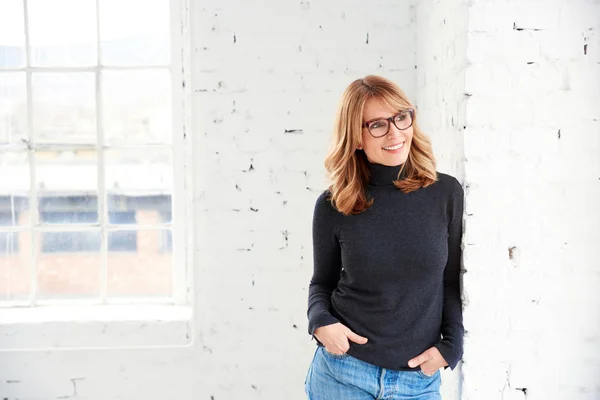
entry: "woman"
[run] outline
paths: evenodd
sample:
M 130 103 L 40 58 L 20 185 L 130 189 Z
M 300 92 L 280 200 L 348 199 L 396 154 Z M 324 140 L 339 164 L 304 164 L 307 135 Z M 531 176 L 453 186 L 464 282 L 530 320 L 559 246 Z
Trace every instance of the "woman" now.
M 317 199 L 313 222 L 314 272 L 310 283 L 308 309 L 309 333 L 317 339 L 318 346 L 306 380 L 306 393 L 310 399 L 404 399 L 423 400 L 440 399 L 440 368 L 449 367 L 453 369 L 461 358 L 463 331 L 459 278 L 460 274 L 463 198 L 463 189 L 454 177 L 437 172 L 430 142 L 417 126 L 415 109 L 400 88 L 388 80 L 374 75 L 351 83 L 344 93 L 338 111 L 332 146 L 325 163 L 333 185 Z

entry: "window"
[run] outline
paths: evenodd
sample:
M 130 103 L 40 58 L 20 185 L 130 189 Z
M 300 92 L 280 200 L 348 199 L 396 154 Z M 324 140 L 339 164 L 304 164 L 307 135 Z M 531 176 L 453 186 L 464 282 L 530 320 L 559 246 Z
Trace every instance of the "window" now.
M 97 252 L 101 251 L 101 243 L 100 232 L 96 231 L 81 231 L 79 232 L 44 232 L 41 238 L 41 251 L 46 253 L 51 252 L 79 252 L 86 251 Z M 63 211 L 40 211 L 40 218 L 42 222 L 50 224 L 61 224 L 94 223 L 97 219 L 97 212 L 93 211 L 80 211 L 67 212 Z M 108 245 L 108 249 L 114 251 L 137 251 L 137 235 L 135 230 L 114 231 L 109 235 Z M 109 223 L 114 225 L 125 224 L 136 224 L 136 215 L 135 211 L 109 212 Z M 76 201 L 70 200 L 70 204 L 76 204 Z M 55 205 L 56 201 L 50 201 L 51 205 Z M 81 209 L 84 207 L 76 207 L 75 208 Z
M 0 253 L 10 254 L 18 252 L 18 235 L 14 232 L 0 232 Z M 11 213 L 4 211 L 0 211 L 0 228 L 15 225 L 19 217 L 18 212 Z
M 160 251 L 163 253 L 167 253 L 172 251 L 173 245 L 173 238 L 171 230 L 166 230 L 161 233 Z M 172 219 L 172 214 L 169 210 L 169 212 L 162 212 L 160 215 L 162 223 L 169 223 Z
M 125 231 L 115 231 L 109 236 L 108 247 L 109 251 L 126 251 L 137 252 L 137 234 L 135 230 L 127 230 Z M 124 212 L 113 212 L 109 213 L 109 222 L 112 224 L 136 224 L 136 215 L 134 211 L 126 211 Z
M 100 232 L 96 231 L 91 231 L 87 232 L 44 232 L 42 237 L 41 251 L 45 253 L 75 252 L 96 251 L 100 251 L 100 247 L 101 241 Z
M 74 304 L 81 300 L 105 303 L 156 302 L 171 304 L 186 304 L 188 253 L 183 244 L 188 233 L 190 195 L 184 191 L 188 177 L 189 150 L 183 134 L 186 124 L 185 66 L 181 56 L 184 42 L 178 18 L 183 18 L 181 4 L 174 0 L 1 0 L 0 5 L 0 183 L 0 306 L 44 304 L 51 300 L 66 300 Z
M 82 232 L 43 232 L 41 238 L 41 253 L 94 251 L 100 251 L 100 246 L 101 240 L 99 231 L 86 231 Z M 83 211 L 40 211 L 40 217 L 41 223 L 54 224 L 77 224 L 94 223 L 97 219 L 97 212 Z

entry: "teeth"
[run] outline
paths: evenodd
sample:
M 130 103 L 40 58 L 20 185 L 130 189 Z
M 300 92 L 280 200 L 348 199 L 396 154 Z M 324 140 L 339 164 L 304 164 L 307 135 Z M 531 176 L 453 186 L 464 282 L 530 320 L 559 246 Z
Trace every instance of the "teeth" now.
M 403 145 L 403 143 L 400 143 L 400 144 L 393 146 L 389 147 L 385 147 L 382 149 L 387 150 L 395 150 L 401 148 Z

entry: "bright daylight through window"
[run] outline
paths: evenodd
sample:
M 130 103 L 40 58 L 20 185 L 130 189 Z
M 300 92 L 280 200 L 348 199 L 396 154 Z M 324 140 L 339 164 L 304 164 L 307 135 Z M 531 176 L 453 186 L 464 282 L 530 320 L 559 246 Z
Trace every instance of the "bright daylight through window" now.
M 172 208 L 178 196 L 173 155 L 174 137 L 182 131 L 172 106 L 177 95 L 173 88 L 172 36 L 169 0 L 1 0 L 0 5 L 0 306 L 78 303 L 92 304 L 142 302 L 170 303 L 176 295 L 175 251 L 179 233 Z

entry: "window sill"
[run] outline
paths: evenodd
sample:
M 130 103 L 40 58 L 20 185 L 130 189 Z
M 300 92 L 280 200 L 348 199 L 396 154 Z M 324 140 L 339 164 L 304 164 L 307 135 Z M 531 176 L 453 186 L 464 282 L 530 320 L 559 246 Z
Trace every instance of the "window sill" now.
M 0 351 L 20 351 L 96 349 L 185 347 L 192 344 L 193 336 L 192 308 L 180 306 L 148 305 L 108 305 L 104 306 L 64 306 L 0 309 Z

